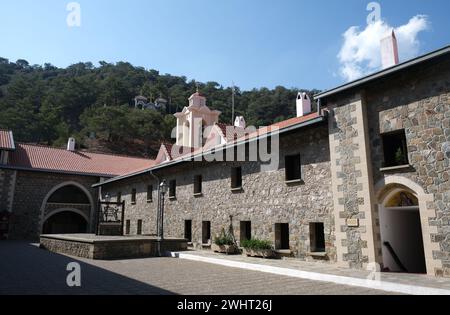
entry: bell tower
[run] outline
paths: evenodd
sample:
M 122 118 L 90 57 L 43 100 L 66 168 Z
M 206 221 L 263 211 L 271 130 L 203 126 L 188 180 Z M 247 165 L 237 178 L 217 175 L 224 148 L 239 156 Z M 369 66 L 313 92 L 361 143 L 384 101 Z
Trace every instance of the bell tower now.
M 197 87 L 197 92 L 191 95 L 188 100 L 189 102 L 189 106 L 184 108 L 182 112 L 177 113 L 174 115 L 177 119 L 176 144 L 179 146 L 195 148 L 202 147 L 205 139 L 208 135 L 208 128 L 212 126 L 219 121 L 220 111 L 211 110 L 207 106 L 207 99 L 199 92 Z

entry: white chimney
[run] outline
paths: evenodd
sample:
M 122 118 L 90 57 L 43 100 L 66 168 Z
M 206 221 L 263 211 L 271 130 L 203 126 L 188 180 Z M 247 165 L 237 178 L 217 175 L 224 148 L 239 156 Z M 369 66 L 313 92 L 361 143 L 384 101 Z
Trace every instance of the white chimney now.
M 396 65 L 399 64 L 399 60 L 398 45 L 394 30 L 392 30 L 392 33 L 388 36 L 382 39 L 381 42 L 381 53 L 382 65 L 382 69 L 385 69 Z
M 237 116 L 235 120 L 234 126 L 237 127 L 239 127 L 245 129 L 246 127 L 246 122 L 243 116 Z
M 76 143 L 74 138 L 69 138 L 68 141 L 67 147 L 67 151 L 73 151 L 71 152 L 75 151 L 75 143 Z
M 299 92 L 297 98 L 296 102 L 297 112 L 297 117 L 302 117 L 306 115 L 311 113 L 312 109 L 311 108 L 311 101 L 309 97 L 306 93 L 303 93 Z

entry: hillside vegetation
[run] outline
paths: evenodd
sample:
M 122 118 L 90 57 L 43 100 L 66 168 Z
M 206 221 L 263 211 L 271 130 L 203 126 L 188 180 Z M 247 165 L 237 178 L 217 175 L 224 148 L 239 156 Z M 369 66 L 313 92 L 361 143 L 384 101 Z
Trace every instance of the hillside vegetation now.
M 202 83 L 188 80 L 183 76 L 174 76 L 134 66 L 126 62 L 112 64 L 100 61 L 97 67 L 91 62 L 74 64 L 66 68 L 58 68 L 50 64 L 38 65 L 31 65 L 25 60 L 10 61 L 0 57 L 0 128 L 13 130 L 16 141 L 37 143 L 62 147 L 70 136 L 75 136 L 80 147 L 106 152 L 147 156 L 154 156 L 161 140 L 170 141 L 171 132 L 176 121 L 173 115 L 187 105 L 187 98 L 199 87 L 201 93 L 207 97 L 210 108 L 222 111 L 221 122 L 230 124 L 232 115 L 231 104 L 232 89 L 224 87 L 215 82 Z M 295 100 L 298 89 L 279 87 L 272 89 L 263 88 L 243 91 L 236 87 L 236 115 L 243 115 L 249 125 L 263 126 L 295 116 Z M 139 110 L 134 108 L 134 97 L 141 94 L 152 100 L 161 97 L 168 100 L 168 107 L 160 110 Z M 318 91 L 305 91 L 313 95 Z

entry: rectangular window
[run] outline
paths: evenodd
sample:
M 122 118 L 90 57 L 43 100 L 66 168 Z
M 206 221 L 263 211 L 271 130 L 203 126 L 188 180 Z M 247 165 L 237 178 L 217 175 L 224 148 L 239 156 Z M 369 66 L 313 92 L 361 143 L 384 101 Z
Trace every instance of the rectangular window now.
M 326 250 L 325 243 L 324 224 L 322 223 L 310 223 L 310 244 L 311 252 L 325 252 Z
M 242 188 L 242 167 L 235 167 L 231 169 L 231 188 L 233 189 L 237 189 Z
M 126 235 L 130 235 L 131 223 L 131 221 L 130 220 L 126 220 L 126 226 L 125 233 Z
M 247 240 L 249 240 L 252 238 L 251 231 L 251 222 L 249 221 L 241 221 L 240 224 L 240 242 Z
M 150 184 L 147 188 L 147 202 L 152 202 L 153 200 L 153 186 L 151 185 Z
M 202 224 L 202 243 L 206 245 L 210 245 L 211 243 L 211 222 L 209 221 L 203 221 Z
M 137 235 L 142 235 L 142 228 L 143 222 L 142 220 L 138 220 L 137 223 Z
M 176 196 L 176 180 L 171 180 L 169 184 L 169 198 L 175 198 Z
M 286 155 L 285 159 L 286 181 L 291 181 L 300 180 L 302 179 L 301 168 L 301 161 L 300 156 L 298 153 L 297 155 L 287 156 Z
M 117 203 L 121 203 L 122 201 L 122 194 L 123 193 L 119 192 L 117 194 Z
M 275 224 L 275 249 L 280 250 L 288 250 L 290 249 L 289 238 L 289 224 L 285 223 L 277 223 L 279 224 Z
M 384 167 L 391 167 L 407 165 L 409 164 L 408 157 L 407 144 L 405 130 L 398 131 L 384 134 L 381 135 L 383 144 L 384 158 Z
M 194 177 L 194 195 L 197 195 L 202 194 L 202 175 L 198 175 Z
M 132 189 L 131 198 L 131 202 L 132 204 L 136 204 L 136 193 L 137 193 L 136 189 Z
M 185 226 L 184 237 L 190 244 L 192 241 L 192 220 L 185 220 Z

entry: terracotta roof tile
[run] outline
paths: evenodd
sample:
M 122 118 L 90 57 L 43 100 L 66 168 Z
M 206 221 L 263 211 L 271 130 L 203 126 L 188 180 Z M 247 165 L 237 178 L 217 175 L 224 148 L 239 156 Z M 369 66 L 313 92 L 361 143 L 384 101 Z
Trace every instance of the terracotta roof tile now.
M 320 117 L 319 113 L 315 112 L 304 116 L 302 117 L 297 117 L 276 123 L 268 127 L 277 127 L 281 129 L 282 129 L 295 125 L 314 119 Z
M 164 145 L 169 155 L 170 160 L 172 160 L 192 153 L 195 149 L 190 147 L 180 146 L 173 144 L 167 143 L 163 143 L 163 147 Z
M 228 125 L 221 123 L 216 123 L 216 124 L 221 130 L 223 135 L 226 139 L 227 142 L 231 142 L 236 140 L 248 134 L 244 128 Z
M 14 140 L 13 139 L 13 135 L 11 131 L 4 130 L 0 130 L 0 149 L 5 150 L 14 150 L 15 148 Z
M 155 164 L 153 160 L 147 159 L 114 155 L 101 154 L 81 151 L 69 151 L 62 149 L 36 145 L 24 144 L 17 144 L 16 151 L 10 153 L 8 166 L 20 168 L 67 172 L 102 175 L 107 176 L 115 176 L 147 169 L 151 167 Z

